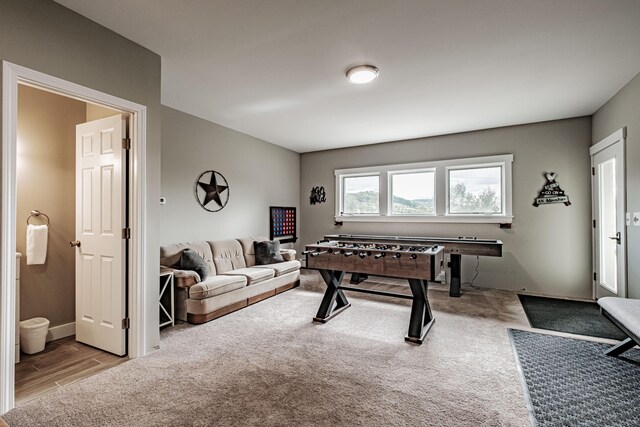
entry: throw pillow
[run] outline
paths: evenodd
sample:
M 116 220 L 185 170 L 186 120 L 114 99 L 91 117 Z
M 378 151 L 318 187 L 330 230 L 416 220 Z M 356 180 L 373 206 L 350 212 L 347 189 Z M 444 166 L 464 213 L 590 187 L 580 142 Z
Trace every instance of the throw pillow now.
M 185 270 L 191 270 L 197 272 L 201 279 L 204 280 L 207 276 L 208 271 L 208 267 L 205 261 L 198 253 L 191 249 L 184 249 L 181 255 L 180 264 L 180 269 Z
M 276 240 L 270 241 L 254 242 L 254 249 L 256 261 L 256 265 L 264 265 L 276 263 L 284 262 L 284 259 L 280 253 L 280 242 Z

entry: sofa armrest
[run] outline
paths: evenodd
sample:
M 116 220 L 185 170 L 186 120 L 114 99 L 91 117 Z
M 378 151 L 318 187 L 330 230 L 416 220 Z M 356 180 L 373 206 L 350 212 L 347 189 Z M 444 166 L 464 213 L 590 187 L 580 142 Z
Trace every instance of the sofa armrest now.
M 174 276 L 174 286 L 181 288 L 189 288 L 197 283 L 201 282 L 201 278 L 197 272 L 189 270 L 183 270 L 165 267 L 161 266 L 163 271 L 169 271 L 173 272 Z
M 293 249 L 282 249 L 281 248 L 280 253 L 283 257 L 285 261 L 291 261 L 296 259 L 296 251 Z

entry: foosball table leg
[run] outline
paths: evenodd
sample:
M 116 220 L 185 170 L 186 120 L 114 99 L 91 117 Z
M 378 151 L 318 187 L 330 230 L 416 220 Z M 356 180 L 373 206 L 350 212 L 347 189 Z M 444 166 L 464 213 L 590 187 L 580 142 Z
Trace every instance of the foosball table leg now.
M 314 322 L 321 323 L 325 323 L 351 306 L 346 297 L 343 291 L 339 289 L 341 283 L 345 273 L 340 271 L 324 270 L 319 270 L 320 273 L 327 286 L 324 296 L 317 314 L 313 319 Z
M 432 315 L 427 295 L 427 290 L 428 284 L 426 280 L 414 279 L 408 279 L 413 296 L 413 300 L 410 319 L 409 329 L 405 341 L 419 345 L 423 343 L 427 334 L 435 320 Z

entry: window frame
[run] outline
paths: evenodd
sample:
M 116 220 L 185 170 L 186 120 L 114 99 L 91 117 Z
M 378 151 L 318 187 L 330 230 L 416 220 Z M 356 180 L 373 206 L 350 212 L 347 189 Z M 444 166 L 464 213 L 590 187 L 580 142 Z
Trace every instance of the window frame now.
M 502 216 L 506 215 L 506 199 L 505 201 L 506 192 L 505 185 L 506 187 L 505 167 L 504 162 L 497 162 L 495 163 L 485 163 L 477 165 L 466 165 L 446 166 L 446 183 L 445 187 L 446 191 L 445 207 L 446 215 L 453 216 L 479 216 L 477 215 L 486 216 L 492 216 L 497 215 Z M 500 213 L 493 214 L 487 213 L 454 213 L 450 211 L 450 172 L 457 170 L 482 169 L 494 168 L 499 166 L 500 170 L 500 175 L 501 209 Z
M 414 163 L 383 165 L 335 170 L 335 220 L 341 222 L 430 222 L 453 223 L 511 223 L 513 219 L 512 210 L 512 170 L 513 154 L 478 157 L 442 160 Z M 502 171 L 501 179 L 502 184 L 501 192 L 502 214 L 456 214 L 449 213 L 449 169 L 468 169 L 500 166 Z M 435 214 L 392 214 L 392 174 L 423 172 L 434 171 L 434 198 Z M 342 213 L 343 203 L 344 177 L 379 175 L 379 214 L 346 214 Z
M 337 212 L 338 212 L 342 215 L 351 217 L 354 216 L 358 217 L 365 216 L 378 216 L 382 215 L 382 211 L 383 209 L 381 201 L 380 193 L 382 185 L 381 184 L 381 178 L 380 174 L 374 171 L 372 172 L 352 173 L 348 174 L 344 174 L 339 177 L 339 182 L 336 187 L 340 189 L 335 194 L 340 194 L 340 198 L 337 201 L 339 204 Z M 378 191 L 379 195 L 378 206 L 378 213 L 349 213 L 345 214 L 343 211 L 344 207 L 344 199 L 343 195 L 345 194 L 345 178 L 366 177 L 373 177 L 378 176 Z
M 436 199 L 436 168 L 422 168 L 420 169 L 406 169 L 392 170 L 387 172 L 387 176 L 388 182 L 387 186 L 388 190 L 387 206 L 388 216 L 398 217 L 417 216 L 433 216 L 437 215 L 437 210 L 435 205 Z M 419 173 L 433 173 L 433 182 L 434 180 L 433 190 L 434 212 L 431 214 L 411 214 L 393 213 L 393 178 L 395 175 L 412 174 L 416 174 Z

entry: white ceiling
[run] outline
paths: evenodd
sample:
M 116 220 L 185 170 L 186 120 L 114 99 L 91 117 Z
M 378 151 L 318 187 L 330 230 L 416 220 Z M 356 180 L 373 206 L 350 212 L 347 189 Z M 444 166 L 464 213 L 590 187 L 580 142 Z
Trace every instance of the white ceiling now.
M 640 71 L 640 0 L 83 0 L 56 1 L 144 46 L 162 56 L 162 104 L 288 148 L 303 152 L 451 133 L 592 114 Z M 380 68 L 379 78 L 370 85 L 350 85 L 344 75 L 349 66 L 370 63 Z

